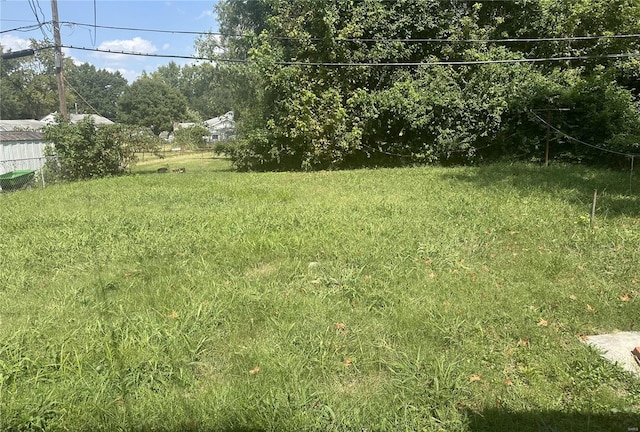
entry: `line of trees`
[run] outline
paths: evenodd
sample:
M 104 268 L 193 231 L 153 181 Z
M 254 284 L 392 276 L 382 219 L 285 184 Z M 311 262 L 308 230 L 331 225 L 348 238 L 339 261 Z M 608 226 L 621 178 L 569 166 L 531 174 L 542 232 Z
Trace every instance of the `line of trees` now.
M 86 117 L 76 124 L 66 123 L 59 117 L 57 122 L 44 128 L 45 139 L 55 143 L 55 148 L 47 148 L 48 160 L 46 168 L 49 177 L 58 180 L 78 180 L 122 174 L 135 163 L 139 152 L 158 152 L 161 142 L 158 136 L 162 131 L 172 131 L 174 122 L 197 122 L 231 110 L 229 95 L 220 90 L 217 67 L 209 64 L 179 66 L 172 62 L 150 74 L 145 72 L 131 84 L 118 72 L 99 69 L 89 63 L 77 64 L 67 57 L 64 65 L 67 105 L 82 114 L 99 114 L 116 121 L 115 125 L 97 127 L 92 118 Z M 34 56 L 0 60 L 0 119 L 38 119 L 57 110 L 59 104 L 53 50 L 44 48 L 52 45 L 49 41 L 30 40 Z M 209 132 L 201 126 L 176 131 L 175 142 L 184 147 L 205 145 L 203 136 Z
M 540 156 L 545 137 L 544 128 L 531 117 L 530 110 L 571 109 L 553 114 L 553 124 L 579 139 L 624 152 L 640 152 L 640 117 L 638 106 L 640 63 L 638 57 L 615 59 L 595 58 L 613 53 L 640 54 L 639 37 L 580 39 L 570 37 L 640 34 L 640 2 L 631 0 L 518 0 L 506 2 L 483 2 L 428 0 L 290 0 L 221 0 L 216 7 L 223 33 L 244 36 L 223 38 L 205 37 L 198 42 L 199 55 L 246 59 L 249 65 L 225 65 L 240 131 L 244 139 L 228 150 L 239 168 L 258 170 L 287 169 L 316 169 L 369 165 L 390 165 L 421 162 L 466 163 L 488 158 Z M 594 58 L 575 61 L 454 66 L 394 67 L 321 66 L 317 63 L 373 63 L 477 61 L 558 57 L 585 56 Z M 558 139 L 557 147 L 568 159 L 602 159 L 603 155 Z M 494 42 L 506 38 L 552 38 L 559 39 L 543 42 Z M 412 43 L 405 39 L 446 39 L 438 43 Z
M 640 153 L 640 37 L 595 37 L 640 34 L 640 3 L 636 0 L 525 0 L 478 2 L 455 0 L 220 0 L 215 6 L 222 33 L 236 37 L 203 36 L 195 42 L 198 55 L 221 60 L 214 63 L 179 66 L 172 62 L 130 84 L 117 72 L 98 70 L 88 64 L 76 65 L 67 60 L 68 99 L 86 113 L 96 110 L 118 122 L 150 128 L 155 134 L 170 129 L 173 121 L 197 121 L 234 110 L 240 139 L 224 148 L 238 168 L 252 170 L 318 169 L 422 163 L 467 163 L 505 157 L 533 159 L 542 156 L 546 130 L 531 113 L 549 110 L 553 124 L 575 138 L 623 153 Z M 0 63 L 0 115 L 4 118 L 39 118 L 57 107 L 52 50 L 36 51 L 35 57 L 4 60 Z M 576 144 L 563 136 L 555 136 L 554 153 L 572 160 L 607 162 L 606 154 Z M 584 57 L 580 60 L 450 65 L 443 63 L 534 59 L 554 57 Z M 421 67 L 390 67 L 388 63 L 430 63 Z M 367 63 L 375 66 L 330 66 L 337 63 Z M 630 54 L 623 58 L 607 58 L 603 56 L 621 53 Z M 33 49 L 48 45 L 49 41 L 32 43 Z M 415 42 L 410 39 L 436 39 L 440 42 Z M 247 63 L 227 62 L 223 59 L 243 60 Z
M 172 130 L 174 122 L 196 122 L 216 116 L 233 109 L 226 90 L 220 87 L 221 80 L 216 77 L 221 73 L 217 67 L 207 63 L 203 64 L 180 66 L 172 62 L 151 73 L 144 72 L 137 80 L 130 84 L 118 71 L 99 69 L 88 63 L 76 64 L 69 58 L 64 58 L 67 103 L 71 110 L 84 114 L 99 114 L 116 122 L 150 128 L 155 134 Z M 40 49 L 51 46 L 50 41 L 30 40 L 30 46 L 36 51 L 33 56 L 0 60 L 0 119 L 39 119 L 58 109 L 58 96 L 53 49 Z M 0 45 L 0 53 L 4 52 Z

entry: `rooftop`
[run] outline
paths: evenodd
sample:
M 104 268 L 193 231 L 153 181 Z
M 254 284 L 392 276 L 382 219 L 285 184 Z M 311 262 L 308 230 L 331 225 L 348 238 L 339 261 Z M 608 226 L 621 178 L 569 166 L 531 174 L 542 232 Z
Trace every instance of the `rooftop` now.
M 33 131 L 38 131 L 45 127 L 47 124 L 39 120 L 29 119 L 21 119 L 19 120 L 0 120 L 0 131 L 8 132 L 15 131 L 24 131 L 28 130 Z
M 10 131 L 0 130 L 0 142 L 19 141 L 43 141 L 43 134 L 39 132 L 35 131 Z

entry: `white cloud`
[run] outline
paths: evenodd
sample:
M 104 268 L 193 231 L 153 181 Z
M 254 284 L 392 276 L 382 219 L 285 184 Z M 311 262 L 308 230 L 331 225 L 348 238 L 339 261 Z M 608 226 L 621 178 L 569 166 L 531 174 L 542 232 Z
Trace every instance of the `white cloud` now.
M 87 62 L 79 60 L 71 54 L 71 50 L 67 48 L 62 48 L 63 56 L 66 58 L 70 58 L 76 66 L 79 66 Z
M 0 44 L 5 52 L 9 50 L 16 51 L 25 49 L 29 48 L 30 44 L 29 40 L 14 36 L 10 34 L 0 36 Z
M 213 11 L 214 10 L 209 9 L 201 12 L 199 16 L 198 15 L 197 20 L 200 20 L 205 18 L 209 19 L 215 19 L 215 15 Z
M 121 64 L 127 58 L 132 58 L 124 54 L 119 54 L 116 52 L 127 52 L 143 54 L 152 54 L 158 51 L 151 41 L 137 37 L 127 40 L 115 40 L 102 42 L 97 49 L 109 51 L 113 51 L 116 53 L 96 53 L 95 55 L 104 59 L 111 64 Z
M 162 47 L 162 50 L 166 51 L 167 50 L 170 48 L 170 44 L 169 43 L 165 43 Z
M 119 68 L 115 69 L 106 67 L 108 68 L 103 68 L 106 70 L 111 73 L 120 72 L 121 75 L 130 83 L 134 82 L 141 74 L 141 72 L 139 71 L 130 70 L 125 68 Z

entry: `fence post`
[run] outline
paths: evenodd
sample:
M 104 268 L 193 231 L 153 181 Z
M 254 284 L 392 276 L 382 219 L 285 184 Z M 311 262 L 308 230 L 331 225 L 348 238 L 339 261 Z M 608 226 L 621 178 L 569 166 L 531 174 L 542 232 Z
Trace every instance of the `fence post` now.
M 595 214 L 597 199 L 597 190 L 598 189 L 594 190 L 592 206 L 591 210 L 590 227 L 593 228 L 594 226 Z
M 631 158 L 630 175 L 629 186 L 630 184 L 629 191 L 630 196 L 632 193 L 632 183 L 633 177 L 634 165 L 635 155 L 632 155 Z

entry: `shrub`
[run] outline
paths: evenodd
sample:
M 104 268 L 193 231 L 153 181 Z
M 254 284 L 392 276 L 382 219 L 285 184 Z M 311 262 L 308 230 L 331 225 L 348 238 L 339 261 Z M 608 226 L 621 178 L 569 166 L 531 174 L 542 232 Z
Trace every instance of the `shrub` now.
M 206 146 L 205 136 L 211 135 L 210 134 L 209 130 L 202 126 L 198 125 L 195 125 L 179 129 L 174 132 L 174 143 L 179 145 L 182 148 L 198 148 Z
M 46 148 L 45 153 L 49 156 L 46 169 L 60 180 L 77 180 L 109 176 L 122 174 L 126 168 L 135 162 L 134 148 L 126 138 L 131 135 L 126 128 L 119 125 L 108 125 L 97 128 L 92 118 L 88 116 L 76 124 L 65 122 L 58 118 L 56 123 L 46 127 L 44 133 L 46 139 L 52 142 L 54 146 Z

